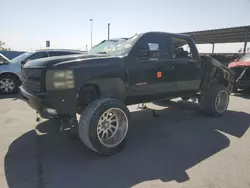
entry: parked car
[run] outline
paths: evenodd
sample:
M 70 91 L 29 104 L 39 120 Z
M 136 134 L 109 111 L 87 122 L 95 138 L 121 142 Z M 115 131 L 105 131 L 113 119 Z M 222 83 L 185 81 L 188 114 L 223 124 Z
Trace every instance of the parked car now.
M 21 97 L 25 101 L 44 118 L 56 118 L 62 121 L 64 128 L 69 127 L 78 127 L 78 134 L 83 143 L 92 150 L 100 154 L 107 155 L 113 154 L 118 152 L 123 148 L 129 128 L 130 120 L 130 116 L 129 111 L 126 105 L 142 103 L 169 98 L 185 97 L 198 98 L 202 112 L 217 117 L 223 115 L 227 109 L 229 101 L 229 95 L 231 91 L 234 80 L 234 74 L 225 66 L 216 60 L 209 56 L 200 56 L 194 42 L 190 37 L 186 35 L 157 32 L 147 32 L 149 33 L 140 34 L 130 38 L 125 38 L 105 40 L 91 49 L 86 55 L 73 56 L 69 57 L 53 57 L 49 59 L 43 59 L 31 61 L 25 64 L 22 68 L 23 85 L 20 88 Z M 76 118 L 77 113 L 81 114 L 79 123 Z M 190 49 L 186 52 L 184 49 Z
M 26 52 L 24 51 L 16 51 L 10 50 L 12 51 L 6 51 L 0 50 L 0 54 L 4 55 L 6 57 L 10 60 L 24 53 Z
M 238 89 L 250 89 L 250 54 L 249 52 L 248 54 L 246 54 L 240 59 L 235 59 L 235 61 L 230 63 L 228 66 L 229 68 L 235 72 L 235 77 L 234 92 L 237 92 Z
M 62 50 L 48 49 L 50 50 L 45 49 L 47 50 L 42 50 L 30 51 L 22 54 L 10 60 L 4 64 L 0 64 L 0 93 L 16 93 L 21 83 L 21 66 L 25 64 L 27 61 L 32 60 L 54 56 L 70 55 L 75 54 L 80 54 L 84 53 L 82 51 L 72 50 Z

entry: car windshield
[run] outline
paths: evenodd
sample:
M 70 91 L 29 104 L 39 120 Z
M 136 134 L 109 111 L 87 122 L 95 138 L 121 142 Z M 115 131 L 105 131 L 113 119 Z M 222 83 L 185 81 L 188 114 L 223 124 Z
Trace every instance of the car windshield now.
M 247 54 L 243 56 L 240 60 L 241 61 L 250 61 L 250 54 Z
M 34 53 L 32 52 L 26 52 L 22 54 L 10 60 L 11 61 L 9 62 L 14 64 L 15 63 L 19 63 L 24 60 L 32 54 Z
M 136 41 L 138 39 L 139 35 L 136 35 L 130 38 L 121 38 L 117 39 L 105 40 L 100 43 L 96 46 L 92 48 L 89 52 L 89 54 L 105 54 L 117 56 L 126 54 L 131 48 Z

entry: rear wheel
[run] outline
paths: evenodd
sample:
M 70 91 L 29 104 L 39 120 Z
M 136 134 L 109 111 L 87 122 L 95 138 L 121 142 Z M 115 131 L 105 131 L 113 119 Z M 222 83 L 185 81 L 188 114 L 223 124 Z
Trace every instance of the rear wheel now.
M 18 89 L 19 81 L 16 77 L 12 75 L 7 74 L 5 75 L 0 76 L 0 91 L 1 93 L 10 94 L 17 93 Z
M 125 142 L 128 130 L 129 122 L 129 111 L 126 106 L 121 102 L 117 100 L 113 99 L 97 99 L 88 105 L 84 110 L 81 115 L 78 127 L 79 129 L 79 137 L 88 148 L 100 154 L 107 155 L 113 154 L 117 153 L 123 149 Z
M 223 115 L 227 109 L 229 102 L 229 94 L 225 87 L 222 85 L 215 85 L 217 86 L 213 86 L 209 91 L 206 91 L 202 93 L 201 102 L 201 108 L 203 112 L 209 115 L 216 116 L 216 117 L 219 116 Z

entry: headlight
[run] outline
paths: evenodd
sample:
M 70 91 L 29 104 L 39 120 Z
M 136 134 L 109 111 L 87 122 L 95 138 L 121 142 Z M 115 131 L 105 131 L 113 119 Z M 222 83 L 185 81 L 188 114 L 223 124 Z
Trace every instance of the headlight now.
M 48 70 L 46 76 L 46 89 L 49 90 L 65 89 L 69 89 L 74 88 L 74 80 L 73 71 L 71 70 Z
M 72 70 L 68 70 L 66 71 L 57 71 L 53 72 L 53 77 L 56 79 L 61 79 L 59 78 L 66 79 L 73 79 L 73 74 Z

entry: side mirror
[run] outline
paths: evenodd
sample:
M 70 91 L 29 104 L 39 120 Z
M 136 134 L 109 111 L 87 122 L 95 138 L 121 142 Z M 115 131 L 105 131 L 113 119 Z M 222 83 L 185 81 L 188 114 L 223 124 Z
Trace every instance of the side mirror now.
M 239 60 L 238 59 L 234 59 L 234 62 L 238 62 Z

